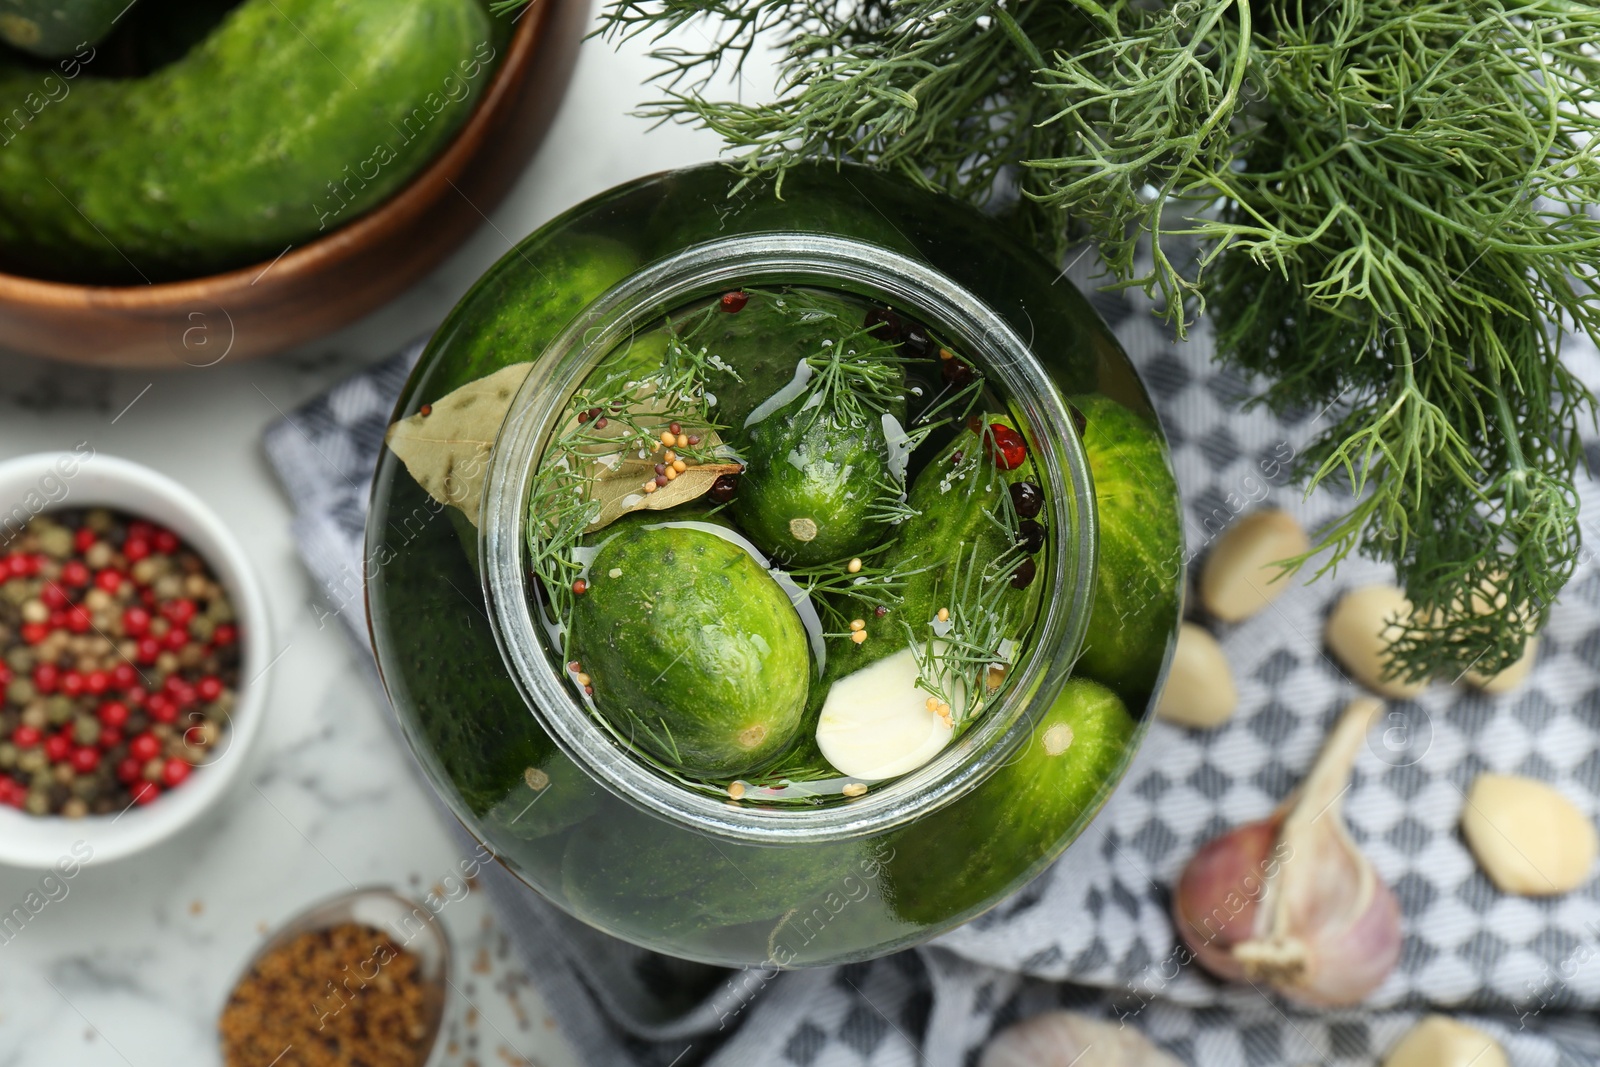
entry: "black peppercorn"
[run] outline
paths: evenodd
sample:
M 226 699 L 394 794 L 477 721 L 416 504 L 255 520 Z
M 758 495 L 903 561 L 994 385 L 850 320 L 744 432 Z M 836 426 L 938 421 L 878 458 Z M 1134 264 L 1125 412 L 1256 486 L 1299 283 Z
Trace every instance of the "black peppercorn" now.
M 718 477 L 713 483 L 707 494 L 717 503 L 728 503 L 737 495 L 739 484 L 739 475 L 726 474 Z
M 1029 554 L 1037 554 L 1044 547 L 1046 536 L 1045 528 L 1037 522 L 1030 519 L 1026 519 L 1020 522 L 1018 530 L 1017 541 Z
M 1031 482 L 1022 481 L 1010 484 L 1009 490 L 1015 511 L 1021 519 L 1034 519 L 1041 511 L 1044 503 L 1042 492 L 1039 486 Z
M 1026 589 L 1036 577 L 1037 567 L 1033 560 L 1029 558 L 1023 560 L 1013 573 L 1010 580 L 1011 586 L 1016 589 Z
M 968 385 L 974 380 L 975 372 L 970 365 L 958 358 L 941 353 L 940 365 L 942 379 L 946 385 L 959 388 Z
M 902 338 L 903 323 L 895 312 L 886 308 L 872 308 L 867 311 L 864 321 L 864 328 L 878 340 L 888 343 L 899 343 Z

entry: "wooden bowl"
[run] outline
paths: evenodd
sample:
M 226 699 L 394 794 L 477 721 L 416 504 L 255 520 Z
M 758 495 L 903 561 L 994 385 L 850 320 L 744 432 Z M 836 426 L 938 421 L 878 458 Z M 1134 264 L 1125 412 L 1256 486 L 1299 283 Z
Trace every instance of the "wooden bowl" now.
M 264 356 L 335 330 L 373 310 L 422 277 L 483 223 L 523 170 L 551 123 L 571 74 L 589 6 L 583 0 L 537 0 L 518 21 L 505 58 L 472 115 L 447 148 L 402 191 L 360 219 L 272 260 L 222 274 L 177 282 L 132 286 L 74 285 L 0 273 L 0 344 L 10 350 L 71 362 L 122 367 L 208 366 L 223 360 Z

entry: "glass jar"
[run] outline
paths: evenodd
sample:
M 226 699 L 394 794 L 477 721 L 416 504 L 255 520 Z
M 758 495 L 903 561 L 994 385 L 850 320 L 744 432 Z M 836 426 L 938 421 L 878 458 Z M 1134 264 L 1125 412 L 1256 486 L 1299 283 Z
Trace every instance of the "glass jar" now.
M 513 364 L 529 364 L 501 423 L 472 459 L 473 515 L 433 498 L 389 449 L 379 462 L 368 528 L 367 601 L 377 661 L 406 738 L 432 782 L 465 826 L 530 887 L 579 918 L 624 940 L 681 957 L 725 965 L 805 966 L 864 959 L 926 940 L 989 909 L 1056 859 L 1101 807 L 1142 741 L 1179 621 L 1184 558 L 1177 495 L 1154 411 L 1125 354 L 1079 292 L 997 223 L 954 201 L 859 168 L 801 168 L 788 174 L 781 191 L 737 184 L 726 168 L 707 166 L 645 178 L 602 194 L 548 223 L 490 269 L 440 327 L 407 384 L 394 416 L 397 422 Z M 602 728 L 546 624 L 530 565 L 526 518 L 534 472 L 588 373 L 665 313 L 741 291 L 823 291 L 915 319 L 982 369 L 1026 446 L 1041 488 L 1049 548 L 1040 555 L 1038 614 L 995 702 L 930 762 L 868 789 L 841 776 L 800 803 L 784 803 L 783 789 L 703 788 L 666 773 Z

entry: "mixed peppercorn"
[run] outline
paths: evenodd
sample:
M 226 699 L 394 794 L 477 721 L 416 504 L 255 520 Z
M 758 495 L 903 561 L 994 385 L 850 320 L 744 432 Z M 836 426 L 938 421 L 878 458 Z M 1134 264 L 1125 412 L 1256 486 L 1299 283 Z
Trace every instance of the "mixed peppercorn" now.
M 39 515 L 0 549 L 0 802 L 34 814 L 73 817 L 120 812 L 131 804 L 146 804 L 187 781 L 192 769 L 217 753 L 235 699 L 239 658 L 238 632 L 231 603 L 206 562 L 169 530 L 107 509 L 65 509 Z

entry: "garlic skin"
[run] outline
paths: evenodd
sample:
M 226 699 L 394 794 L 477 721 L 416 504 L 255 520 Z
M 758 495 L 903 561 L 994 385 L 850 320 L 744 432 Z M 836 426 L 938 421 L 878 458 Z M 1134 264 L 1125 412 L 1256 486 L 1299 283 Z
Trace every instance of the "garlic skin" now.
M 1288 998 L 1313 1008 L 1355 1005 L 1382 984 L 1398 960 L 1401 946 L 1400 914 L 1395 897 L 1348 834 L 1342 815 L 1342 798 L 1369 727 L 1384 705 L 1363 697 L 1347 706 L 1303 785 L 1270 818 L 1241 826 L 1207 843 L 1187 865 L 1174 894 L 1174 920 L 1179 932 L 1201 966 L 1224 979 L 1267 985 Z
M 1042 1013 L 1016 1023 L 992 1039 L 979 1059 L 979 1067 L 1182 1067 L 1180 1061 L 1156 1046 L 1135 1029 L 1069 1011 L 1057 1010 Z

